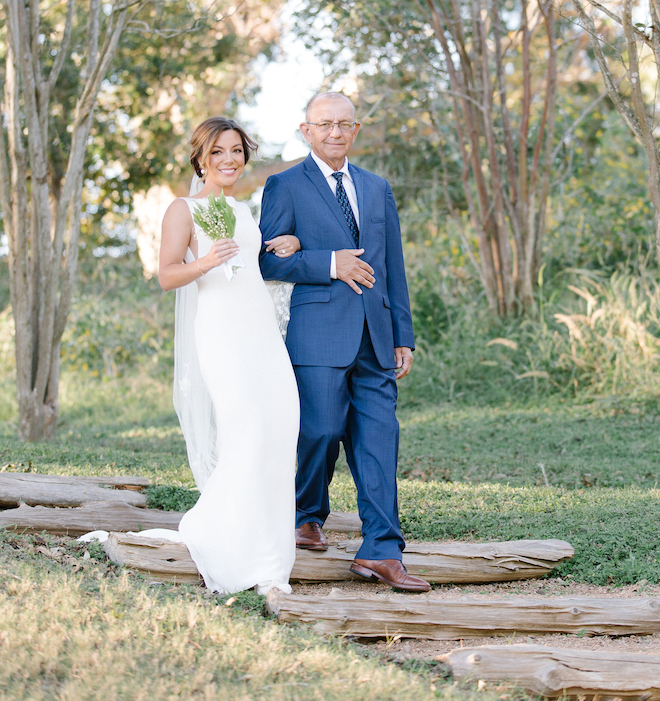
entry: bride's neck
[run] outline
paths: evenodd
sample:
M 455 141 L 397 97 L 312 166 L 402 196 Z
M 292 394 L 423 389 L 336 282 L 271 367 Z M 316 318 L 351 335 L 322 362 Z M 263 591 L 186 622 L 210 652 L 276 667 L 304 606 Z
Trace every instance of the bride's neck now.
M 202 197 L 208 196 L 209 194 L 213 193 L 214 196 L 219 196 L 221 192 L 226 196 L 234 197 L 234 186 L 223 187 L 217 184 L 213 183 L 206 183 L 202 189 L 197 196 Z

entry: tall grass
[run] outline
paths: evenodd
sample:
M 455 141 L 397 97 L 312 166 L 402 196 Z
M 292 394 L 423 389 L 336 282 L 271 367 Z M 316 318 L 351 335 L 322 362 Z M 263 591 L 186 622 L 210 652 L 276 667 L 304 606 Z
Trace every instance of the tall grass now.
M 452 289 L 445 274 L 427 268 L 418 273 L 412 284 L 413 311 L 419 343 L 417 358 L 419 362 L 411 381 L 409 401 L 462 401 L 492 404 L 533 400 L 541 394 L 571 401 L 588 402 L 636 411 L 652 410 L 660 388 L 660 285 L 649 272 L 633 274 L 617 272 L 607 277 L 587 270 L 568 270 L 549 288 L 540 281 L 537 313 L 522 319 L 500 321 L 489 314 L 481 300 L 470 295 L 469 286 L 457 278 Z M 441 315 L 436 311 L 436 326 L 429 328 L 429 308 L 444 309 Z

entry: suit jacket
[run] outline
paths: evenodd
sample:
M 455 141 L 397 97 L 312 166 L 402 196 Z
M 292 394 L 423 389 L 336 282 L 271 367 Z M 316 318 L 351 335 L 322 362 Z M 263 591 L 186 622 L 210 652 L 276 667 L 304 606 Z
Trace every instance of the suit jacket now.
M 359 295 L 344 282 L 330 278 L 331 254 L 333 250 L 356 248 L 346 219 L 324 176 L 310 155 L 302 163 L 267 179 L 263 195 L 260 225 L 263 241 L 285 234 L 293 234 L 300 239 L 302 250 L 283 260 L 262 248 L 260 263 L 264 279 L 296 282 L 291 301 L 291 315 L 287 335 L 287 345 L 293 365 L 345 367 L 355 360 L 363 335 L 365 318 L 378 363 L 385 369 L 395 367 L 394 347 L 414 347 L 414 340 L 398 215 L 391 188 L 386 180 L 368 171 L 349 164 L 357 195 L 360 223 L 359 247 L 366 249 L 361 258 L 374 268 L 374 288 L 362 287 L 363 294 Z

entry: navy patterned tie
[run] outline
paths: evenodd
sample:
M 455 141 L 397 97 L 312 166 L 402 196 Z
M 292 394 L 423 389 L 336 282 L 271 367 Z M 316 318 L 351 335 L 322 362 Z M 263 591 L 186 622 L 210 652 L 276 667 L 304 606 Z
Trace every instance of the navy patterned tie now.
M 355 217 L 342 181 L 343 173 L 341 172 L 333 172 L 332 175 L 337 180 L 336 195 L 339 204 L 346 218 L 347 222 L 355 243 L 356 248 L 359 248 L 359 232 Z

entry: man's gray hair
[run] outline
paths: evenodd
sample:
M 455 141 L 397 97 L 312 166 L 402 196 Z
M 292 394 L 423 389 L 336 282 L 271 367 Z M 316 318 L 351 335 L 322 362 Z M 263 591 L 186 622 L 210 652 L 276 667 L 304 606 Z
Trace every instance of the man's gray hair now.
M 335 99 L 342 98 L 348 101 L 352 106 L 355 115 L 355 106 L 352 102 L 349 97 L 344 94 L 340 92 L 334 92 L 330 91 L 328 92 L 318 93 L 313 96 L 309 101 L 306 106 L 305 113 L 305 118 L 307 122 L 309 119 L 309 114 L 313 103 L 319 99 L 324 98 L 331 98 Z

